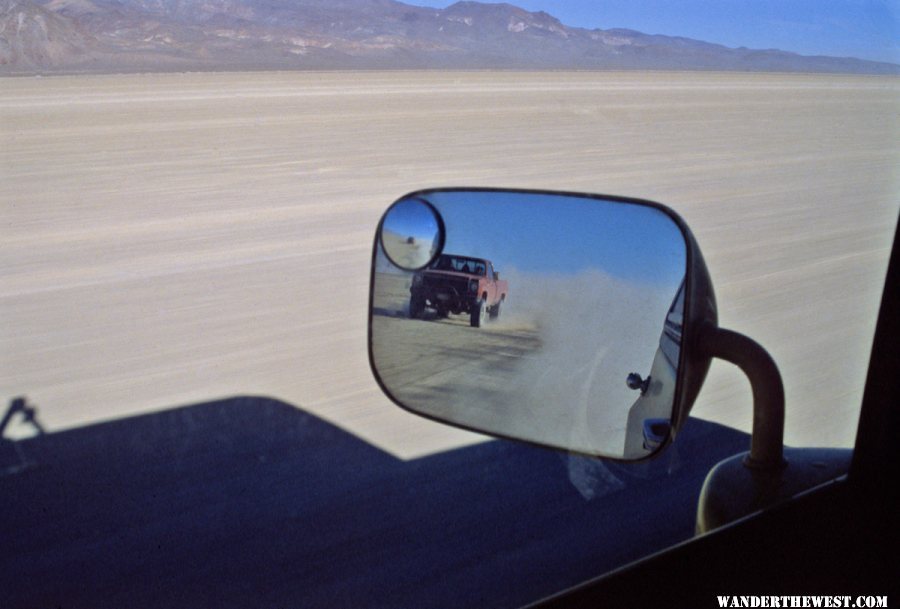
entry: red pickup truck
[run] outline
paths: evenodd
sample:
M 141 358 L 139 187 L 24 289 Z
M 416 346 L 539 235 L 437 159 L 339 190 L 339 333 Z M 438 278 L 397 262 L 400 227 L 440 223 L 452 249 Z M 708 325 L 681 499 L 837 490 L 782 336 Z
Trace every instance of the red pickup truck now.
M 495 319 L 499 316 L 501 305 L 507 297 L 508 285 L 506 281 L 501 279 L 489 260 L 451 254 L 442 254 L 427 268 L 417 272 L 413 278 L 410 290 L 409 317 L 414 318 L 422 317 L 427 307 L 435 309 L 439 317 L 446 317 L 450 314 L 469 314 L 471 327 L 480 327 L 486 319 Z

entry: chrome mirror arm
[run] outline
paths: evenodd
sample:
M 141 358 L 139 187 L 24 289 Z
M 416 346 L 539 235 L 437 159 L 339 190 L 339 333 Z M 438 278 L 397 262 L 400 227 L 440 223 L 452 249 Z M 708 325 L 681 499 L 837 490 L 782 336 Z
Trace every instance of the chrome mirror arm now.
M 697 347 L 703 355 L 724 360 L 737 365 L 746 375 L 750 381 L 753 398 L 753 420 L 750 452 L 743 462 L 747 467 L 757 470 L 776 471 L 784 468 L 786 464 L 783 455 L 783 440 L 785 413 L 785 401 L 783 384 L 777 365 L 767 351 L 755 341 L 744 335 L 705 323 L 698 334 Z

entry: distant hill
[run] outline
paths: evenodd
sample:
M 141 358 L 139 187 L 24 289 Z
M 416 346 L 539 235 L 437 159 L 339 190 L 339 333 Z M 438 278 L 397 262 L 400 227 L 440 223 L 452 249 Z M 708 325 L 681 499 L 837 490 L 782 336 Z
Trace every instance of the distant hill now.
M 566 26 L 546 12 L 530 12 L 509 4 L 458 2 L 445 9 L 424 8 L 392 0 L 0 0 L 0 74 L 198 70 L 391 68 L 530 69 L 658 69 L 831 72 L 866 74 L 900 74 L 900 65 L 847 58 L 805 56 L 777 50 L 735 49 L 691 39 L 647 34 L 625 29 L 591 30 Z
M 65 65 L 76 65 L 97 46 L 97 41 L 75 22 L 52 11 L 32 3 L 22 3 L 0 0 L 0 71 L 18 70 L 25 71 L 39 71 Z

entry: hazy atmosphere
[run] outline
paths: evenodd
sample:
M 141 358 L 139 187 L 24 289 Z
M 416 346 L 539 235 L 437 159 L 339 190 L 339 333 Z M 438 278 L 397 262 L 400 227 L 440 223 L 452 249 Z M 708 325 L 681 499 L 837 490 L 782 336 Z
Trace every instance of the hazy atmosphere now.
M 876 2 L 779 2 L 772 0 L 668 3 L 657 0 L 601 3 L 532 1 L 520 6 L 504 3 L 460 2 L 433 7 L 381 0 L 273 0 L 217 0 L 210 2 L 158 2 L 150 0 L 0 0 L 0 75 L 193 71 L 375 69 L 447 69 L 716 70 L 882 74 L 900 74 L 897 49 L 898 31 L 896 5 Z
M 546 11 L 566 24 L 591 29 L 627 28 L 650 34 L 686 37 L 729 46 L 762 49 L 776 48 L 806 55 L 848 56 L 877 61 L 900 63 L 900 3 L 895 0 L 738 0 L 680 0 L 676 2 L 661 0 L 518 0 L 513 3 L 529 11 Z M 414 4 L 444 8 L 453 3 L 446 0 L 415 0 Z

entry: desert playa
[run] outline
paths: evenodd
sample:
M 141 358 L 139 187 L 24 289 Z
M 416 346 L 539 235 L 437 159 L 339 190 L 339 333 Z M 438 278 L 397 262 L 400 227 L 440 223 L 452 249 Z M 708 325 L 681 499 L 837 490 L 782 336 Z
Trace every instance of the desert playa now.
M 717 290 L 721 325 L 750 335 L 769 349 L 783 372 L 787 399 L 786 444 L 851 447 L 890 246 L 900 207 L 900 79 L 893 77 L 664 72 L 398 72 L 350 72 L 67 76 L 0 79 L 0 398 L 28 395 L 51 431 L 233 395 L 267 395 L 304 409 L 399 457 L 408 458 L 480 440 L 403 412 L 382 395 L 370 373 L 366 346 L 371 247 L 378 218 L 392 201 L 411 190 L 434 186 L 508 186 L 606 193 L 651 199 L 669 205 L 687 220 L 702 247 Z M 716 362 L 693 415 L 750 431 L 750 386 L 731 365 Z

